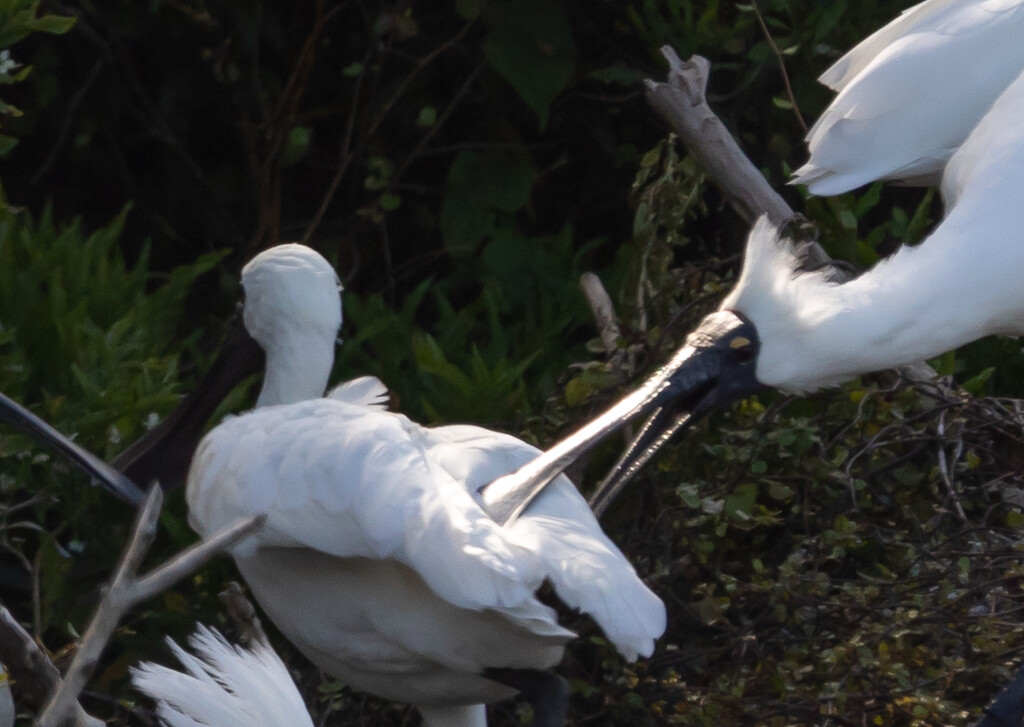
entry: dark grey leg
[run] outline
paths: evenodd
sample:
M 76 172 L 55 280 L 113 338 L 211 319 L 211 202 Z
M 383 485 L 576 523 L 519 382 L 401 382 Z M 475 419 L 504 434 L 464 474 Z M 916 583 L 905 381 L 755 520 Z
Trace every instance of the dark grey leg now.
M 533 727 L 563 727 L 567 718 L 569 703 L 569 685 L 565 679 L 555 674 L 546 671 L 527 669 L 489 668 L 484 671 L 484 676 L 492 680 L 518 690 L 531 705 L 534 712 Z

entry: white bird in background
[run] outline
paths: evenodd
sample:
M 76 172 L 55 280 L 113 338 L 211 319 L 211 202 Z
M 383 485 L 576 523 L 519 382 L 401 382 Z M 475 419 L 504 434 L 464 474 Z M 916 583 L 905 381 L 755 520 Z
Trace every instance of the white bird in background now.
M 839 93 L 807 134 L 810 160 L 795 173 L 793 182 L 805 185 L 815 195 L 838 194 L 878 179 L 913 184 L 937 184 L 947 162 L 995 100 L 1024 69 L 1024 2 L 1020 0 L 929 0 L 913 7 L 856 46 L 820 77 L 821 82 Z
M 192 526 L 203 536 L 244 514 L 266 513 L 266 525 L 231 553 L 254 596 L 282 633 L 318 667 L 357 688 L 417 707 L 430 727 L 484 727 L 486 704 L 522 693 L 534 701 L 537 724 L 561 725 L 568 700 L 565 682 L 545 671 L 559 662 L 573 633 L 558 624 L 555 610 L 539 602 L 535 592 L 547 580 L 564 603 L 589 614 L 626 659 L 649 654 L 665 627 L 665 607 L 601 530 L 584 499 L 566 477 L 558 477 L 511 525 L 499 526 L 483 511 L 474 490 L 537 456 L 538 450 L 513 437 L 474 426 L 423 427 L 380 407 L 384 387 L 374 379 L 360 380 L 323 398 L 341 315 L 337 276 L 321 256 L 301 245 L 282 245 L 258 255 L 243 271 L 245 327 L 266 352 L 266 371 L 256 410 L 224 421 L 203 439 L 190 470 L 186 494 Z
M 155 700 L 157 716 L 166 727 L 313 727 L 313 723 L 296 686 L 282 661 L 269 645 L 257 640 L 250 649 L 232 645 L 216 630 L 199 625 L 188 641 L 193 653 L 188 653 L 168 637 L 165 641 L 184 668 L 183 672 L 152 663 L 143 663 L 130 670 L 134 687 Z

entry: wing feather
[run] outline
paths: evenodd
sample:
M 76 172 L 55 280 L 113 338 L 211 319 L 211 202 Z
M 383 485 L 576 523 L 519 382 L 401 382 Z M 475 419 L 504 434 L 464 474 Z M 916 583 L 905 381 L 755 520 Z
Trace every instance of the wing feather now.
M 320 398 L 294 405 L 264 408 L 226 421 L 205 437 L 194 461 L 187 492 L 192 526 L 202 534 L 210 533 L 241 516 L 266 512 L 268 520 L 261 532 L 238 547 L 236 555 L 249 555 L 256 546 L 305 547 L 338 557 L 393 558 L 417 570 L 434 591 L 455 605 L 470 608 L 513 606 L 532 598 L 544 575 L 536 557 L 485 515 L 471 494 L 432 459 L 410 433 L 417 428 L 404 416 Z
M 945 164 L 996 99 L 1024 68 L 1024 3 L 1020 0 L 931 0 L 914 7 L 858 45 L 823 75 L 821 80 L 840 92 L 807 134 L 810 160 L 794 174 L 793 183 L 806 184 L 813 195 L 837 194 L 878 179 L 928 184 L 937 182 Z
M 666 629 L 666 614 L 663 602 L 645 585 L 624 555 L 602 531 L 585 499 L 567 477 L 559 476 L 508 529 L 543 562 L 545 575 L 566 604 L 591 616 L 624 657 L 631 660 L 652 653 L 655 641 Z M 429 442 L 430 456 L 473 492 L 493 479 L 510 472 L 537 456 L 539 450 L 512 436 L 473 426 L 458 425 L 421 430 L 421 436 Z

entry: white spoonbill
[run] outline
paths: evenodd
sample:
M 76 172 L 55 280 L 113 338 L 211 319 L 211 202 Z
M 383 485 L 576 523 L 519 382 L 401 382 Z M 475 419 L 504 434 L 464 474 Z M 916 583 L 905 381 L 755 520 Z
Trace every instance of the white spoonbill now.
M 199 625 L 188 641 L 193 653 L 188 653 L 168 637 L 166 641 L 172 652 L 184 668 L 183 672 L 152 663 L 143 663 L 131 670 L 132 682 L 135 688 L 155 700 L 157 717 L 168 727 L 313 727 L 313 722 L 286 667 L 271 647 L 258 640 L 249 649 L 232 645 L 216 630 Z
M 920 246 L 905 247 L 858 278 L 839 285 L 821 272 L 801 271 L 791 243 L 762 218 L 748 238 L 742 274 L 720 308 L 701 323 L 674 357 L 633 393 L 519 471 L 500 479 L 482 492 L 489 508 L 513 511 L 525 488 L 536 489 L 598 440 L 633 416 L 654 413 L 604 482 L 592 502 L 598 511 L 674 432 L 700 416 L 732 400 L 769 387 L 791 392 L 806 392 L 837 384 L 864 373 L 915 363 L 991 334 L 1019 335 L 1024 331 L 1024 185 L 1020 180 L 1024 159 L 1024 73 L 1021 69 L 959 143 L 943 172 L 941 190 L 945 206 L 945 218 Z M 1008 22 L 990 8 L 1024 18 L 1023 3 L 962 2 L 956 3 L 932 1 L 909 12 L 901 21 L 909 23 L 920 13 L 942 14 L 955 28 L 954 10 L 972 17 L 985 10 L 997 22 Z M 974 80 L 964 80 L 945 95 L 952 100 Z M 1006 44 L 1024 49 L 1023 29 Z M 878 101 L 886 110 L 897 101 L 887 96 Z M 941 37 L 932 32 L 932 40 L 942 52 Z M 875 154 L 864 153 L 864 165 L 872 164 Z M 865 182 L 879 173 L 868 168 Z M 860 111 L 870 119 L 871 104 Z M 949 113 L 958 114 L 953 101 Z
M 301 245 L 282 245 L 258 255 L 243 271 L 245 327 L 266 352 L 266 371 L 256 410 L 224 421 L 204 438 L 191 465 L 186 492 L 191 524 L 202 536 L 244 513 L 266 513 L 266 526 L 231 553 L 254 596 L 277 626 L 316 666 L 357 688 L 417 707 L 430 727 L 484 727 L 485 704 L 523 693 L 534 702 L 537 724 L 557 726 L 564 718 L 567 697 L 564 682 L 545 671 L 559 662 L 573 633 L 558 624 L 555 611 L 537 600 L 536 591 L 547 580 L 565 604 L 590 614 L 626 659 L 649 654 L 665 626 L 664 606 L 600 529 L 587 504 L 570 481 L 560 476 L 507 528 L 497 524 L 481 507 L 474 490 L 537 456 L 538 450 L 513 437 L 474 426 L 423 427 L 372 404 L 382 393 L 373 383 L 323 396 L 341 316 L 336 274 L 321 256 Z
M 912 7 L 852 49 L 820 77 L 820 81 L 839 93 L 806 135 L 811 159 L 795 173 L 793 183 L 806 184 L 813 195 L 839 194 L 875 180 L 889 180 L 912 184 L 936 184 L 946 163 L 999 95 L 1024 69 L 1024 0 L 928 0 Z

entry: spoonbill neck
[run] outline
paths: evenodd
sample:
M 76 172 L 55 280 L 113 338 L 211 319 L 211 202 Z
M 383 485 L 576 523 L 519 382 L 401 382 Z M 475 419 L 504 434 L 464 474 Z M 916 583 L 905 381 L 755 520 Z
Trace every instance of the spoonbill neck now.
M 262 386 L 256 405 L 260 407 L 294 403 L 323 396 L 333 363 L 335 339 L 326 340 L 296 332 L 282 336 L 266 349 L 266 368 Z
M 762 341 L 755 374 L 761 383 L 781 390 L 802 393 L 841 383 L 859 375 L 924 360 L 992 333 L 1017 334 L 1024 330 L 1024 292 L 1017 279 L 1024 261 L 1024 248 L 1002 230 L 978 226 L 979 217 L 973 200 L 958 205 L 927 241 L 915 247 L 905 247 L 858 278 L 843 284 L 831 284 L 815 273 L 796 273 L 791 253 L 766 224 L 759 221 L 748 242 L 747 259 L 736 287 L 725 300 L 722 307 L 740 311 L 753 322 Z

